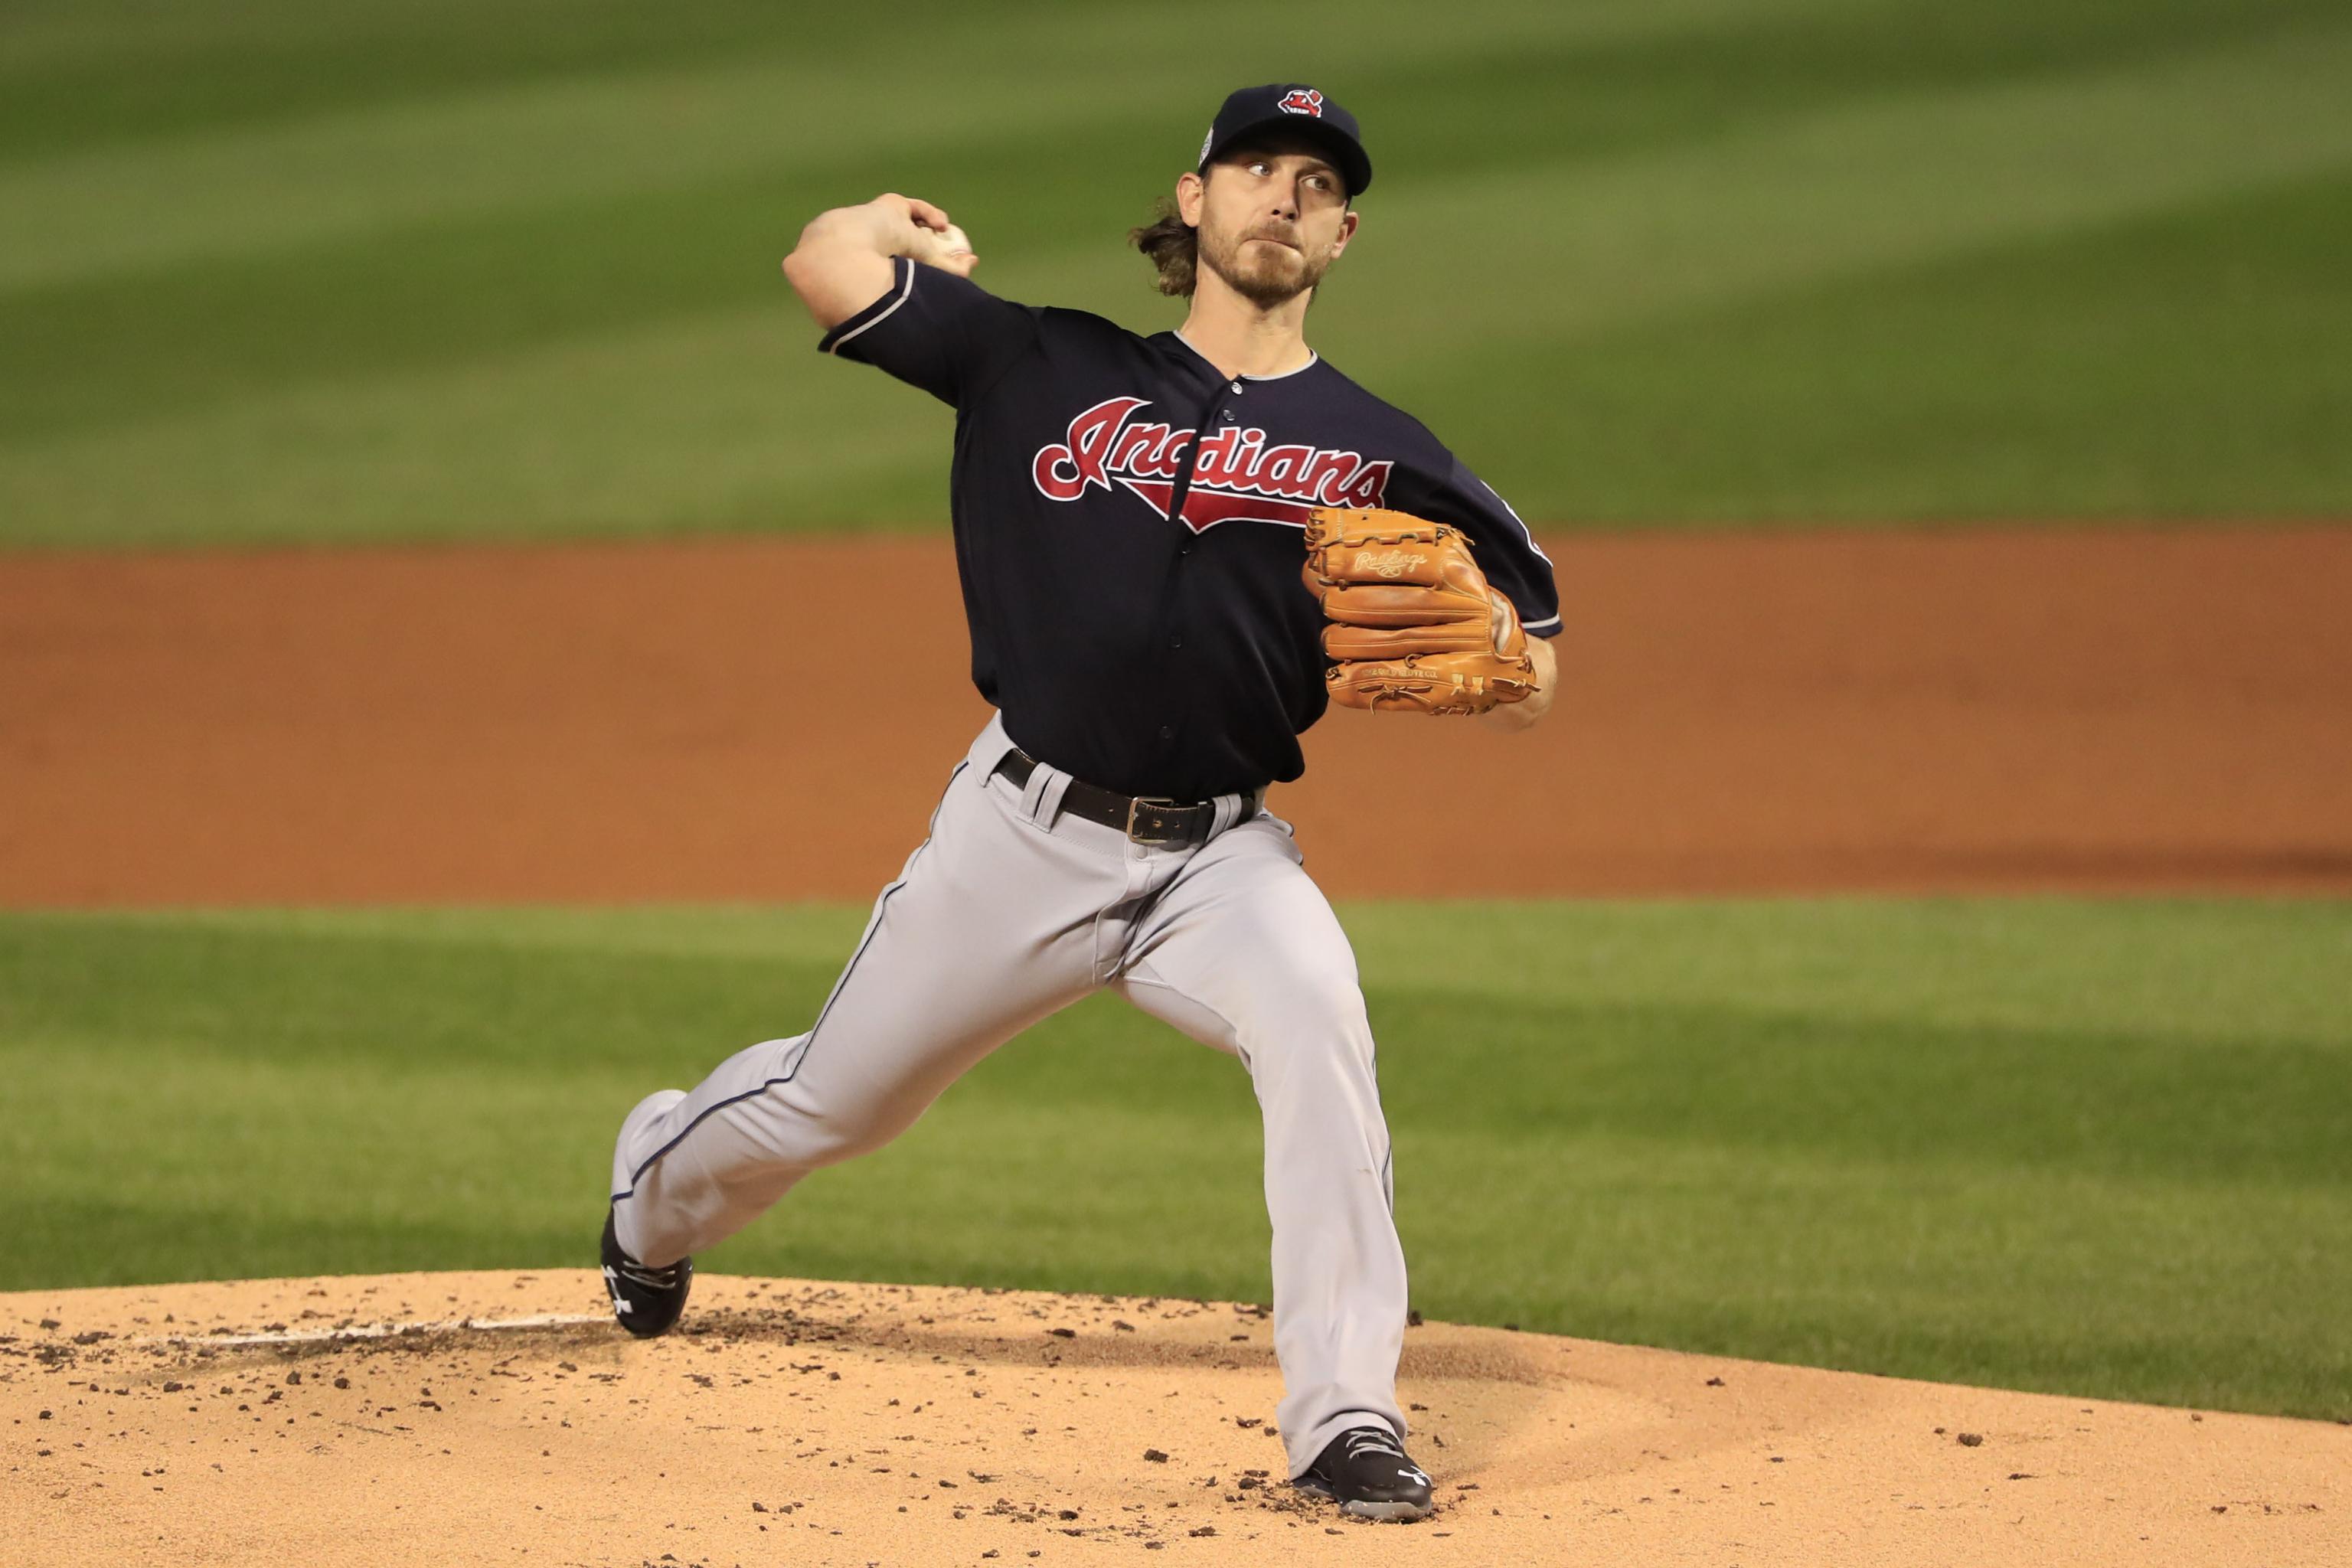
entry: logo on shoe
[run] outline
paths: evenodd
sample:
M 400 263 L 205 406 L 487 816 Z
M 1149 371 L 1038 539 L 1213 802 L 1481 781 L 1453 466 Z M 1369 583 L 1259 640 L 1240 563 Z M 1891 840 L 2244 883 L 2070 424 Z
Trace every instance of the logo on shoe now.
M 1381 506 L 1394 462 L 1349 451 L 1292 444 L 1271 445 L 1265 429 L 1229 426 L 1202 439 L 1181 510 L 1181 521 L 1196 533 L 1224 521 L 1252 521 L 1305 528 L 1315 507 L 1372 509 Z M 1195 433 L 1188 428 L 1136 417 L 1150 402 L 1138 397 L 1110 397 L 1072 418 L 1062 442 L 1043 446 L 1033 458 L 1033 482 L 1041 494 L 1053 501 L 1076 501 L 1092 488 L 1124 489 L 1142 500 L 1164 519 L 1170 515 L 1176 481 Z

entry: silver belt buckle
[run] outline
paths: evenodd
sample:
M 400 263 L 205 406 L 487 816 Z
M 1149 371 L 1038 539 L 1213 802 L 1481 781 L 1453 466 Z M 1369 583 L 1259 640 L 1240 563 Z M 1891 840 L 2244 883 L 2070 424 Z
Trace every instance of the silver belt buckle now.
M 1137 815 L 1139 808 L 1148 805 L 1175 806 L 1177 803 L 1173 797 L 1151 797 L 1138 796 L 1131 797 L 1126 823 L 1126 836 L 1134 843 L 1168 843 L 1173 836 L 1164 833 L 1155 837 L 1145 837 L 1139 835 L 1137 828 Z

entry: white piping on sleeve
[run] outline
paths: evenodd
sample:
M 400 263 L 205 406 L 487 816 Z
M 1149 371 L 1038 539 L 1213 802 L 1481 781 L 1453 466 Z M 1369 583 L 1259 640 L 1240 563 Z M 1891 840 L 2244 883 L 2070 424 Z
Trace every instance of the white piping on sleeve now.
M 826 353 L 837 353 L 841 345 L 853 340 L 886 320 L 905 303 L 911 292 L 916 263 L 909 258 L 900 258 L 906 267 L 905 281 L 898 290 L 898 298 L 873 318 L 828 343 Z
M 1500 495 L 1490 483 L 1481 479 L 1480 483 L 1512 519 L 1520 526 L 1531 550 L 1549 565 L 1554 564 L 1536 542 L 1531 531 L 1507 500 Z

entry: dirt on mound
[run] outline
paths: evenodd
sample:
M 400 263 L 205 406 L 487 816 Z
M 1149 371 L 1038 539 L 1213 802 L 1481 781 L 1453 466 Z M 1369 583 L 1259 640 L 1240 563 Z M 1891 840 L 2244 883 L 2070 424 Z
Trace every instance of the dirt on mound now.
M 985 710 L 972 691 L 953 560 L 946 542 L 754 540 L 669 544 L 0 558 L 0 905 L 867 898 L 900 866 Z M 1334 715 L 1309 733 L 1307 779 L 1274 792 L 1326 890 L 1342 896 L 1870 889 L 2352 890 L 2352 530 L 2311 529 L 1551 540 L 1566 611 L 1559 709 L 1524 737 L 1410 716 Z M 1463 814 L 1460 831 L 1402 833 L 1366 801 L 1444 803 Z
M 50 1563 L 1027 1564 L 1121 1562 L 1528 1564 L 1790 1563 L 2339 1564 L 2352 1558 L 2352 1430 L 2328 1425 L 1927 1384 L 1431 1323 L 1409 1331 L 1400 1392 L 1412 1404 L 1412 1448 L 1439 1482 L 1440 1512 L 1419 1525 L 1365 1525 L 1287 1486 L 1271 1416 L 1279 1391 L 1267 1317 L 1236 1304 L 705 1277 L 678 1333 L 640 1343 L 613 1326 L 593 1273 L 401 1275 L 0 1295 L 0 1518 L 16 1560 Z

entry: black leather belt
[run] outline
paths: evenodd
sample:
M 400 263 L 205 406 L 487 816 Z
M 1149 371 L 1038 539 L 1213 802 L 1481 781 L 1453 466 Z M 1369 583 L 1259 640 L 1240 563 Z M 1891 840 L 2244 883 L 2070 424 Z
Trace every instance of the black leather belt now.
M 1128 796 L 1073 778 L 1061 799 L 1061 811 L 1120 830 L 1134 843 L 1183 846 L 1204 841 L 1213 827 L 1217 809 L 1215 801 L 1186 804 L 1164 797 Z M 993 770 L 1018 787 L 1025 785 L 1040 763 L 1015 746 Z

